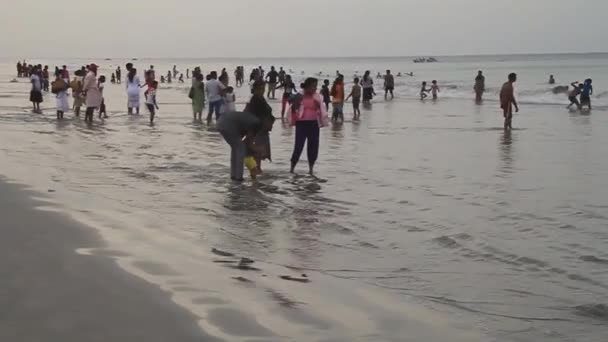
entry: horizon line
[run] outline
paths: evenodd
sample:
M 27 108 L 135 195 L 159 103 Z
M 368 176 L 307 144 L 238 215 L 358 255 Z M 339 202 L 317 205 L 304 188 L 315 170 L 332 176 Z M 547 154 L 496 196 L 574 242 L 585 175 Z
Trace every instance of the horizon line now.
M 406 58 L 429 57 L 484 57 L 507 56 L 532 56 L 555 55 L 591 55 L 608 54 L 608 51 L 595 51 L 593 52 L 542 52 L 520 53 L 492 53 L 470 54 L 422 55 L 396 55 L 376 56 L 372 55 L 350 56 L 279 56 L 281 57 L 273 56 L 242 57 L 230 56 L 212 56 L 202 57 L 198 56 L 178 57 L 171 56 L 157 57 L 120 57 L 116 56 L 96 57 L 88 57 L 78 56 L 68 57 L 64 56 L 60 57 L 49 57 L 41 56 L 28 58 L 38 58 L 59 59 L 63 58 L 86 59 L 141 59 L 145 60 L 162 59 L 232 59 L 242 60 L 263 59 L 361 59 L 384 58 Z M 14 56 L 8 56 L 6 57 L 0 57 L 2 59 L 21 59 Z

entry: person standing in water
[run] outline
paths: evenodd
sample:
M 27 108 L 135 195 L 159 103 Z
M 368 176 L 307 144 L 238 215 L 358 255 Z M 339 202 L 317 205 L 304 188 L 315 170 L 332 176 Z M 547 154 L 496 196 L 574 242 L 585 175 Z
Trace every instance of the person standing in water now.
M 394 98 L 393 90 L 394 92 L 394 78 L 390 70 L 386 70 L 386 74 L 384 77 L 385 98 L 386 101 L 388 99 L 388 95 L 390 92 L 391 100 Z
M 202 73 L 198 72 L 199 73 L 193 73 L 193 79 L 191 93 L 192 106 L 193 112 L 194 120 L 202 120 L 202 114 L 205 104 L 205 87 L 203 81 L 203 77 Z
M 332 86 L 330 93 L 332 97 L 332 121 L 336 122 L 339 120 L 344 121 L 343 109 L 345 97 L 344 83 L 344 79 L 342 75 L 339 75 Z
M 483 72 L 481 70 L 477 72 L 479 73 L 478 74 L 475 79 L 474 89 L 476 96 L 476 101 L 478 104 L 482 102 L 482 98 L 483 94 L 485 91 L 485 76 L 483 76 Z
M 323 101 L 325 105 L 326 109 L 326 111 L 329 111 L 329 103 L 331 103 L 331 94 L 329 86 L 329 80 L 327 79 L 325 79 L 321 90 L 321 94 L 323 98 Z
M 427 92 L 429 92 L 429 89 L 427 89 L 427 82 L 423 80 L 420 92 L 420 99 L 423 100 L 427 97 L 428 97 Z
M 207 124 L 211 123 L 214 112 L 217 120 L 218 120 L 221 114 L 221 110 L 223 103 L 223 98 L 225 87 L 218 79 L 217 72 L 213 70 L 210 74 L 210 79 L 207 81 L 206 88 L 209 104 L 209 110 L 207 116 Z
M 372 99 L 375 94 L 373 84 L 373 80 L 371 76 L 370 77 L 370 72 L 369 70 L 365 72 L 361 82 L 361 85 L 363 89 L 363 103 L 370 103 Z
M 122 81 L 121 75 L 121 71 L 122 73 L 120 66 L 118 66 L 115 72 L 116 78 L 116 80 L 117 84 L 121 84 L 121 79 Z
M 439 87 L 436 80 L 433 80 L 432 83 L 430 90 L 432 95 L 432 99 L 435 100 L 439 99 L 438 98 L 438 94 L 440 91 Z
M 137 71 L 135 68 L 131 67 L 128 73 L 127 78 L 127 84 L 126 86 L 128 102 L 128 114 L 131 115 L 133 114 L 133 109 L 135 109 L 137 115 L 139 115 L 140 109 L 140 89 L 141 87 L 139 78 L 137 75 Z
M 56 95 L 56 99 L 57 119 L 64 119 L 64 113 L 69 110 L 68 95 L 69 84 L 63 80 L 60 72 L 55 72 L 55 81 L 51 85 L 51 89 L 52 93 Z
M 99 77 L 98 82 L 98 87 L 102 98 L 101 99 L 101 103 L 99 107 L 99 113 L 98 118 L 100 119 L 105 118 L 103 119 L 108 118 L 107 112 L 106 110 L 105 99 L 103 96 L 103 90 L 104 92 L 106 78 L 103 75 Z
M 70 75 L 66 65 L 64 65 L 62 66 L 61 75 L 62 79 L 67 83 L 71 82 L 70 81 Z
M 285 83 L 286 73 L 283 68 L 284 67 L 280 67 L 280 69 L 278 73 L 278 80 L 279 84 Z
M 504 129 L 512 129 L 513 106 L 516 112 L 520 111 L 519 110 L 517 102 L 515 98 L 513 84 L 517 81 L 517 76 L 514 72 L 508 75 L 508 81 L 503 84 L 500 94 L 500 98 L 501 108 L 503 109 L 504 123 Z
M 43 101 L 42 90 L 42 83 L 40 70 L 34 68 L 31 74 L 30 78 L 30 82 L 32 86 L 30 93 L 30 100 L 33 105 L 33 113 L 41 113 L 40 105 Z
M 147 90 L 145 92 L 145 103 L 150 115 L 150 124 L 152 125 L 154 122 L 156 110 L 159 109 L 156 98 L 158 85 L 158 81 L 153 81 L 148 84 Z
M 283 83 L 278 86 L 276 89 L 283 88 L 283 93 L 281 103 L 282 101 L 281 110 L 281 118 L 283 122 L 285 118 L 285 114 L 290 97 L 297 92 L 296 86 L 292 79 L 291 75 L 286 75 Z
M 97 81 L 97 74 L 98 66 L 95 64 L 89 64 L 89 71 L 85 77 L 84 81 L 83 90 L 85 94 L 86 100 L 86 104 L 85 121 L 89 122 L 89 123 L 93 122 L 93 116 L 95 109 L 100 108 L 102 101 L 102 97 Z
M 583 87 L 581 91 L 580 98 L 580 108 L 582 111 L 583 107 L 587 106 L 589 111 L 593 110 L 592 109 L 590 96 L 593 95 L 592 79 L 589 78 L 584 81 Z
M 271 66 L 271 69 L 266 76 L 266 78 L 268 81 L 268 88 L 267 97 L 270 99 L 274 99 L 276 98 L 275 94 L 276 90 L 277 82 L 279 75 L 274 66 Z
M 43 91 L 48 92 L 49 90 L 50 78 L 48 65 L 45 65 L 43 70 L 42 73 L 43 84 L 42 82 L 43 87 Z
M 80 113 L 84 100 L 82 93 L 83 83 L 83 76 L 81 70 L 76 70 L 74 74 L 74 78 L 69 85 L 72 90 L 73 104 L 73 108 L 75 116 L 79 117 Z
M 359 83 L 360 82 L 359 78 L 355 78 L 353 86 L 351 92 L 348 96 L 345 101 L 347 102 L 349 98 L 353 97 L 352 98 L 352 100 L 354 115 L 353 120 L 358 121 L 360 117 L 361 112 L 360 111 L 360 104 L 362 93 L 362 89 Z
M 303 84 L 303 96 L 296 108 L 292 108 L 292 125 L 295 125 L 296 129 L 294 148 L 291 159 L 291 165 L 290 172 L 295 174 L 295 168 L 300 158 L 305 144 L 307 144 L 307 153 L 310 175 L 314 175 L 314 166 L 318 157 L 319 149 L 320 128 L 327 125 L 327 113 L 324 106 L 322 97 L 317 93 L 318 80 L 315 78 L 307 78 Z
M 273 117 L 273 123 L 275 118 L 272 114 L 272 109 L 264 97 L 265 85 L 265 81 L 258 80 L 253 85 L 253 94 L 244 111 L 253 114 L 262 121 L 267 117 Z M 272 161 L 271 149 L 270 132 L 269 130 L 259 129 L 255 137 L 254 142 L 257 147 L 257 154 L 255 157 L 258 174 L 262 172 L 261 165 L 263 160 L 267 159 Z

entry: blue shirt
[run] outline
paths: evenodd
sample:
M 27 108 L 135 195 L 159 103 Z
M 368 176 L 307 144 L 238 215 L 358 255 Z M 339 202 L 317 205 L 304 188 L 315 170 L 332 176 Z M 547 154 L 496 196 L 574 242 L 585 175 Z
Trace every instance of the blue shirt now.
M 583 89 L 581 93 L 582 96 L 590 96 L 593 90 L 593 88 L 591 84 L 586 83 L 585 85 L 584 83 Z

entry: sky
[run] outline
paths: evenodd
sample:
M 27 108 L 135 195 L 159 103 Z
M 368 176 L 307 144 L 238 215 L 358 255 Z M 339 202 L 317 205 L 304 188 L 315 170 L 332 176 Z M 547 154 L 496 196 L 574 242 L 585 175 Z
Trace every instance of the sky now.
M 140 58 L 151 57 L 311 57 L 457 55 L 579 52 L 608 52 L 608 22 L 605 18 L 608 8 L 608 0 L 293 0 L 9 0 L 0 0 L 0 57 L 30 58 L 35 57 L 136 57 Z

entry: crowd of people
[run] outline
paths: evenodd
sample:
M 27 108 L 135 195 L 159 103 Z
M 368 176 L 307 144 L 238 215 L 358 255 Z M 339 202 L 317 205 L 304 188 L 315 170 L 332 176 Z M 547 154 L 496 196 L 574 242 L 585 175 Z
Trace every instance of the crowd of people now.
M 309 77 L 297 86 L 290 74 L 281 67 L 277 70 L 273 65 L 268 72 L 260 66 L 252 69 L 250 75 L 251 97 L 243 111 L 237 111 L 235 90 L 230 84 L 230 77 L 225 67 L 220 73 L 212 71 L 204 75 L 200 67 L 186 70 L 185 78 L 192 79 L 188 95 L 191 101 L 194 120 L 202 121 L 203 111 L 207 108 L 206 122 L 210 125 L 214 118 L 218 129 L 231 149 L 231 179 L 242 181 L 244 165 L 249 169 L 251 177 L 255 179 L 262 171 L 262 160 L 271 159 L 270 134 L 275 118 L 266 99 L 276 99 L 276 92 L 281 91 L 281 121 L 289 122 L 296 130 L 293 154 L 291 160 L 291 172 L 294 172 L 306 144 L 310 174 L 314 173 L 314 166 L 318 156 L 320 128 L 327 126 L 329 121 L 344 122 L 344 105 L 351 100 L 354 121 L 361 120 L 360 104 L 369 105 L 376 94 L 370 71 L 366 71 L 361 78 L 355 75 L 348 96 L 345 88 L 344 75 L 337 71 L 332 84 L 329 79 L 324 79 L 319 91 L 320 79 Z M 34 111 L 40 114 L 40 105 L 43 101 L 43 93 L 50 90 L 56 97 L 57 120 L 63 119 L 65 113 L 72 109 L 76 117 L 80 117 L 81 107 L 85 107 L 85 122 L 92 122 L 96 110 L 100 119 L 108 118 L 103 93 L 106 80 L 105 75 L 98 75 L 98 65 L 90 64 L 74 71 L 72 80 L 66 66 L 54 68 L 54 80 L 50 81 L 49 66 L 28 64 L 24 61 L 17 64 L 17 76 L 29 78 L 32 86 L 30 96 Z M 159 108 L 157 100 L 159 85 L 153 64 L 144 71 L 144 82 L 140 81 L 137 70 L 132 63 L 127 63 L 125 82 L 128 115 L 140 115 L 141 89 L 146 88 L 144 92 L 144 103 L 149 113 L 150 123 L 154 123 L 156 112 Z M 508 80 L 501 88 L 499 99 L 503 112 L 505 129 L 512 129 L 513 110 L 519 111 L 513 85 L 517 79 L 517 74 L 508 75 Z M 573 89 L 569 92 L 570 106 L 576 105 L 579 109 L 586 105 L 591 110 L 590 95 L 594 92 L 589 78 L 582 85 L 577 82 L 571 84 Z M 378 73 L 377 78 L 383 79 L 384 100 L 394 99 L 395 78 L 389 69 L 384 75 Z M 479 71 L 473 86 L 476 102 L 481 103 L 486 87 L 483 72 Z M 429 89 L 426 81 L 421 84 L 420 99 L 425 100 L 429 92 L 436 101 L 440 90 L 437 80 L 433 80 Z M 160 83 L 170 83 L 175 79 L 184 84 L 184 75 L 175 66 L 160 78 Z M 235 87 L 244 86 L 245 70 L 243 66 L 237 66 L 234 72 Z M 123 84 L 122 70 L 120 66 L 111 74 L 111 84 Z M 69 106 L 70 90 L 74 105 Z M 550 84 L 556 83 L 552 74 Z M 331 106 L 331 118 L 327 115 Z

